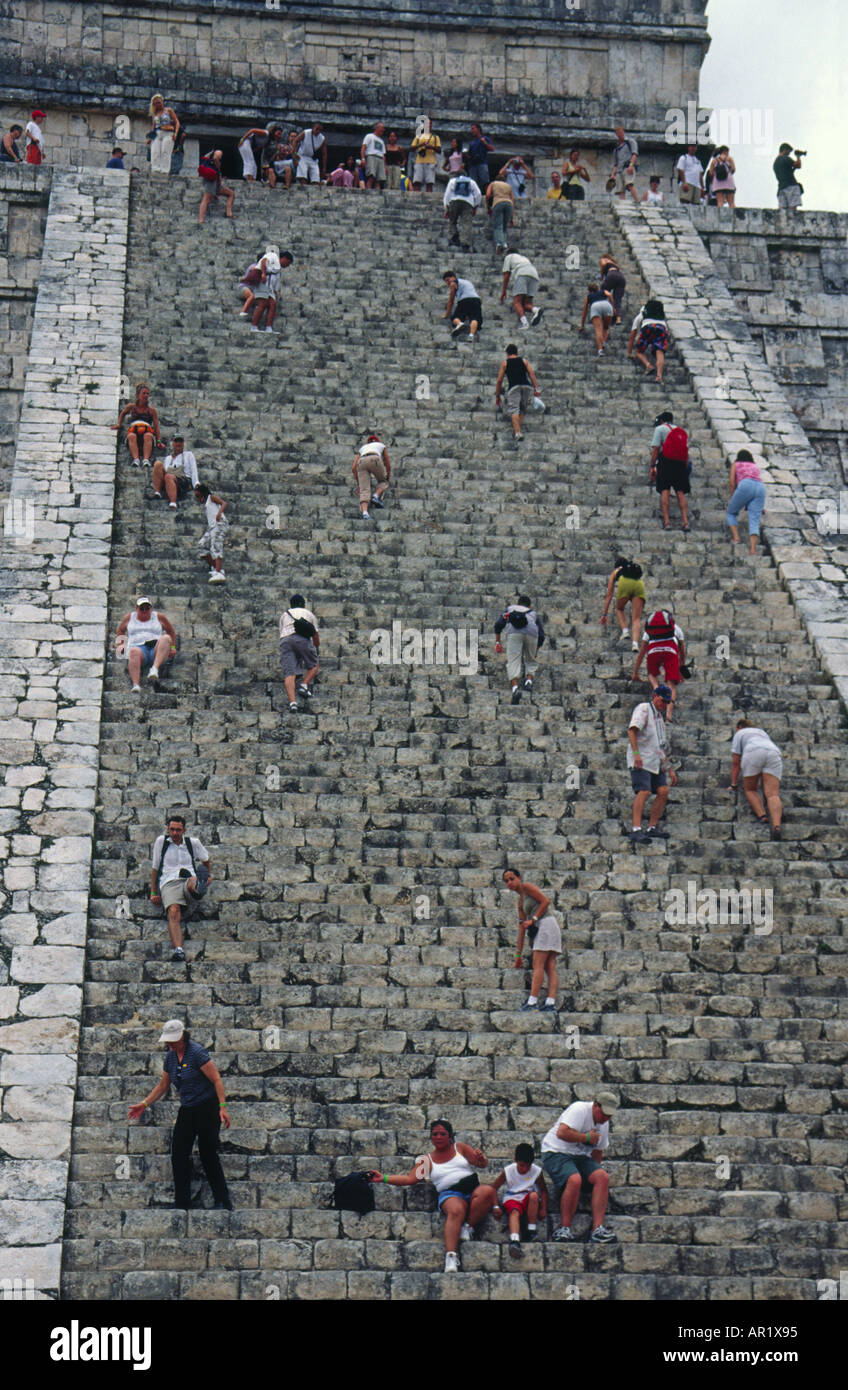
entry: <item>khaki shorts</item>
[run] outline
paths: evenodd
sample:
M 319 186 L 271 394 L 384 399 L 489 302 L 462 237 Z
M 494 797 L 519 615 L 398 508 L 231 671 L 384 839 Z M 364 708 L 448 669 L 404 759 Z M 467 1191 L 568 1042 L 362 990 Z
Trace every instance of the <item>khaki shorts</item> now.
M 702 197 L 700 187 L 693 184 L 688 185 L 688 189 L 684 192 L 682 184 L 679 187 L 679 199 L 681 203 L 694 204 L 700 204 Z
M 184 879 L 175 879 L 162 884 L 159 891 L 162 899 L 162 906 L 166 910 L 173 905 L 187 906 L 188 902 L 185 885 L 188 880 Z
M 413 172 L 413 182 L 434 186 L 436 166 L 435 163 L 426 164 L 415 162 Z
M 367 155 L 365 171 L 366 177 L 372 177 L 380 181 L 386 181 L 386 169 L 384 157 L 376 155 Z
M 635 174 L 624 170 L 615 173 L 616 182 L 614 192 L 617 193 L 623 193 L 635 183 Z

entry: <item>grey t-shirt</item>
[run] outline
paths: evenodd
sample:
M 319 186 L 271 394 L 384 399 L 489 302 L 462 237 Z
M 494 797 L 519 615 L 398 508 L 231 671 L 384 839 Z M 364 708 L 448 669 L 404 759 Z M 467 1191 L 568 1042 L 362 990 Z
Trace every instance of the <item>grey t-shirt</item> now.
M 777 747 L 763 729 L 755 728 L 744 728 L 736 731 L 731 744 L 731 752 L 742 757 L 756 750 L 766 749 L 778 752 Z
M 634 137 L 631 136 L 626 138 L 624 142 L 616 146 L 615 153 L 615 167 L 618 172 L 622 171 L 630 165 L 631 159 L 638 155 L 638 143 Z

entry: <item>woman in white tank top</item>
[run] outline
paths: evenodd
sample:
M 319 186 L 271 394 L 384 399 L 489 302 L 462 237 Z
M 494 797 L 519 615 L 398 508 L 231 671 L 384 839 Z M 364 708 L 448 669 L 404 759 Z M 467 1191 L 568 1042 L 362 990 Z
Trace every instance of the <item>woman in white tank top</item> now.
M 390 1176 L 372 1170 L 369 1175 L 372 1182 L 382 1182 L 395 1187 L 413 1186 L 429 1180 L 436 1190 L 439 1209 L 445 1217 L 444 1239 L 446 1252 L 445 1273 L 459 1270 L 457 1250 L 460 1239 L 471 1239 L 472 1229 L 484 1220 L 496 1202 L 496 1192 L 491 1186 L 479 1184 L 475 1169 L 488 1167 L 488 1161 L 481 1151 L 455 1139 L 452 1127 L 448 1121 L 439 1118 L 430 1126 L 431 1152 L 418 1158 L 409 1173 Z

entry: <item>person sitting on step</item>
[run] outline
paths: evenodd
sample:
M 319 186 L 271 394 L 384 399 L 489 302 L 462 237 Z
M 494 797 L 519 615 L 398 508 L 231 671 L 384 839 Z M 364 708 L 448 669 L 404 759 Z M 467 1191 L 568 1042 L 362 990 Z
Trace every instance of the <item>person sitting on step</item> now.
M 128 420 L 126 442 L 133 464 L 138 466 L 142 460 L 146 463 L 150 462 L 154 447 L 164 447 L 161 440 L 159 418 L 156 410 L 150 403 L 150 390 L 146 382 L 142 381 L 136 384 L 134 400 L 124 407 L 120 412 L 117 423 L 109 427 L 118 432 L 127 417 Z
M 291 596 L 289 608 L 281 615 L 279 629 L 279 652 L 285 687 L 289 700 L 289 712 L 295 714 L 299 712 L 296 697 L 296 692 L 310 701 L 314 693 L 310 687 L 318 672 L 319 667 L 317 650 L 320 644 L 317 620 L 313 612 L 306 607 L 303 595 L 296 593 Z M 295 687 L 299 676 L 301 685 Z
M 518 911 L 519 929 L 514 969 L 522 969 L 524 964 L 522 954 L 525 936 L 529 939 L 532 952 L 532 972 L 530 994 L 520 1010 L 524 1012 L 537 1010 L 552 1014 L 556 1012 L 556 999 L 558 987 L 558 977 L 556 959 L 562 948 L 561 930 L 557 919 L 550 910 L 550 901 L 536 885 L 524 880 L 515 868 L 507 868 L 503 874 L 503 880 L 509 890 L 518 894 Z M 546 976 L 549 984 L 544 1005 L 539 1005 L 542 983 Z
M 511 704 L 516 705 L 521 701 L 523 680 L 523 690 L 532 694 L 538 652 L 546 639 L 542 622 L 527 596 L 519 595 L 516 603 L 510 604 L 499 616 L 494 625 L 496 654 L 503 654 L 504 648 L 500 641 L 500 635 L 506 629 L 506 640 L 507 672 L 512 691 Z
M 154 611 L 148 596 L 139 596 L 136 601 L 136 608 L 121 620 L 116 631 L 119 655 L 127 654 L 129 675 L 132 682 L 133 693 L 141 693 L 140 678 L 143 670 L 148 670 L 148 680 L 158 681 L 163 667 L 176 653 L 176 631 L 163 612 Z
M 208 852 L 200 840 L 185 834 L 186 821 L 181 815 L 172 815 L 167 820 L 166 833 L 158 836 L 154 842 L 151 859 L 151 882 L 150 899 L 153 904 L 162 907 L 167 918 L 169 934 L 173 951 L 171 962 L 180 963 L 185 961 L 182 926 L 184 916 L 188 915 L 205 893 L 211 878 L 211 871 Z
M 423 1182 L 430 1182 L 436 1190 L 439 1209 L 444 1217 L 445 1274 L 459 1271 L 458 1247 L 460 1240 L 471 1239 L 475 1228 L 483 1222 L 495 1204 L 497 1195 L 491 1186 L 480 1184 L 476 1170 L 486 1168 L 489 1163 L 483 1152 L 455 1139 L 453 1128 L 447 1120 L 439 1119 L 430 1125 L 431 1152 L 416 1159 L 409 1172 L 390 1176 L 375 1170 L 369 1172 L 370 1181 L 397 1187 L 414 1186 Z
M 184 449 L 184 436 L 178 435 L 173 438 L 171 451 L 163 460 L 154 460 L 152 478 L 155 498 L 161 498 L 164 490 L 169 500 L 169 508 L 177 509 L 177 500 L 187 495 L 191 489 L 198 487 L 199 479 L 196 458 L 192 452 Z
M 592 1101 L 575 1101 L 565 1109 L 542 1141 L 542 1164 L 559 1197 L 561 1226 L 554 1232 L 553 1241 L 568 1242 L 575 1240 L 571 1228 L 584 1182 L 591 1189 L 592 1229 L 589 1239 L 590 1244 L 614 1243 L 618 1238 L 615 1232 L 604 1224 L 609 1196 L 609 1176 L 600 1164 L 609 1145 L 609 1122 L 620 1106 L 618 1098 L 613 1092 L 598 1089 Z

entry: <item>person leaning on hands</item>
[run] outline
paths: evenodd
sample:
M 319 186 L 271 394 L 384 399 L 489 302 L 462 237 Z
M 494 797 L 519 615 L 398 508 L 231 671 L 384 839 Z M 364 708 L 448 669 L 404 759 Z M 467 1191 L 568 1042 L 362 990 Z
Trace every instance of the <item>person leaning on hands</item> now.
M 201 1161 L 214 1196 L 216 1209 L 233 1210 L 217 1149 L 220 1126 L 229 1129 L 232 1124 L 227 1110 L 222 1077 L 206 1049 L 191 1040 L 181 1020 L 173 1019 L 165 1023 L 159 1042 L 168 1045 L 162 1075 L 158 1083 L 143 1101 L 128 1108 L 128 1120 L 136 1120 L 159 1100 L 168 1096 L 172 1082 L 177 1087 L 180 1107 L 172 1135 L 171 1155 L 175 1194 L 174 1207 L 181 1209 L 191 1208 L 191 1152 L 196 1137 Z

